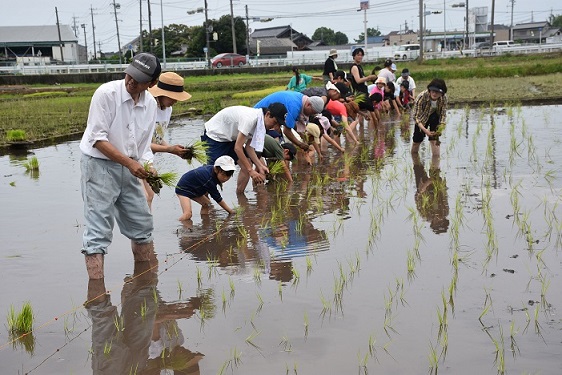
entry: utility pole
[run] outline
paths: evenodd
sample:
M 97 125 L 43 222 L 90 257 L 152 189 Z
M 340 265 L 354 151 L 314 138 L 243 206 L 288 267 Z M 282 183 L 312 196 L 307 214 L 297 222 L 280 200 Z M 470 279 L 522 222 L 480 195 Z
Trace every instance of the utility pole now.
M 208 7 L 207 0 L 204 0 L 205 23 L 205 27 L 206 45 L 206 51 L 207 65 L 208 69 L 211 69 L 210 52 L 210 47 L 209 32 L 210 32 L 209 28 L 210 28 L 208 20 Z
M 425 16 L 423 0 L 419 0 L 419 41 L 420 45 L 419 62 L 422 63 L 423 61 L 424 48 L 424 44 L 423 37 L 425 24 L 424 21 Z
M 143 36 L 142 17 L 142 0 L 139 0 L 139 28 L 140 32 L 139 37 L 139 52 L 143 52 Z
M 163 69 L 166 69 L 166 58 L 165 39 L 164 19 L 163 12 L 163 0 L 160 1 L 161 19 L 161 25 L 162 45 L 162 56 L 163 60 L 162 61 L 163 65 Z
M 117 14 L 117 9 L 120 9 L 120 5 L 119 3 L 115 3 L 115 0 L 113 0 L 113 3 L 112 3 L 114 10 L 115 21 L 117 34 L 118 45 L 118 49 L 119 63 L 122 64 L 122 54 L 120 40 L 118 23 Z
M 153 53 L 153 43 L 152 32 L 151 15 L 151 11 L 150 0 L 147 0 L 148 6 L 148 13 L 149 31 L 149 49 L 150 53 Z
M 58 33 L 59 43 L 61 58 L 61 62 L 64 62 L 63 49 L 61 34 L 57 7 L 55 7 L 56 18 L 57 22 L 57 27 Z
M 490 47 L 492 47 L 494 42 L 494 24 L 495 6 L 495 0 L 492 0 L 491 20 L 490 35 Z
M 465 19 L 466 35 L 466 39 L 464 49 L 469 48 L 469 6 L 469 2 L 468 0 L 464 0 L 466 1 L 465 6 Z
M 71 17 L 73 18 L 73 24 L 72 28 L 74 32 L 75 36 L 76 37 L 77 37 L 77 33 L 78 27 L 76 22 L 77 18 L 76 16 Z
M 87 45 L 86 28 L 86 24 L 82 23 L 81 26 L 83 30 L 84 36 L 84 42 L 86 58 L 86 63 L 88 63 L 88 50 Z
M 93 44 L 94 50 L 94 54 L 93 58 L 96 59 L 97 56 L 96 51 L 95 31 L 94 20 L 93 13 L 93 9 L 91 4 L 91 12 L 92 26 Z
M 249 34 L 249 20 L 248 7 L 249 6 L 245 5 L 246 24 L 246 43 L 247 53 L 246 51 L 247 59 L 250 55 L 250 51 Z
M 513 40 L 513 22 L 514 6 L 515 0 L 510 0 L 511 2 L 511 15 L 510 32 L 510 40 Z
M 231 21 L 232 35 L 233 53 L 237 53 L 236 43 L 235 30 L 235 23 L 233 9 L 233 0 L 230 0 Z
M 446 7 L 445 0 L 443 1 L 444 7 L 443 6 L 444 22 L 444 35 L 443 44 L 442 55 L 444 55 L 446 48 L 446 37 L 447 39 L 446 32 L 446 12 L 445 14 Z

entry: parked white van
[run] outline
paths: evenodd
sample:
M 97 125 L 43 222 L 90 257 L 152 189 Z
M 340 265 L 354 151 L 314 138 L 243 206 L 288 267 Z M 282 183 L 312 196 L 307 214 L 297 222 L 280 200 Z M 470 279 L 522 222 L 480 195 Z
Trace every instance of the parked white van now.
M 509 40 L 505 41 L 497 41 L 493 43 L 493 48 L 500 48 L 511 47 L 515 46 L 515 43 L 513 41 Z
M 418 44 L 409 44 L 405 45 L 401 45 L 394 53 L 394 57 L 396 60 L 403 59 L 401 60 L 415 59 L 419 57 L 420 49 L 420 45 Z

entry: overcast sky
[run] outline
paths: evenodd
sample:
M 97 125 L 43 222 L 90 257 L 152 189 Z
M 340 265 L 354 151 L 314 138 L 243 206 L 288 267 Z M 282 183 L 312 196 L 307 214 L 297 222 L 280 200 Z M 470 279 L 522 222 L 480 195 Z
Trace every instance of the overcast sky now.
M 250 22 L 251 29 L 288 25 L 310 37 L 318 27 L 327 27 L 345 33 L 351 42 L 364 31 L 364 11 L 358 12 L 361 0 L 233 0 L 234 16 L 245 17 L 245 6 L 248 5 L 249 17 L 274 18 L 269 23 Z M 55 6 L 58 10 L 60 24 L 77 25 L 78 40 L 83 44 L 84 36 L 81 25 L 85 23 L 88 48 L 92 47 L 92 7 L 95 27 L 96 46 L 101 43 L 101 51 L 117 51 L 117 34 L 112 0 L 19 0 L 14 1 L 2 0 L 3 10 L 0 14 L 0 26 L 56 25 Z M 418 13 L 419 5 L 418 0 L 371 0 L 367 16 L 367 26 L 378 28 L 383 34 L 403 29 L 407 23 L 408 28 L 417 31 L 419 27 Z M 187 14 L 187 12 L 204 6 L 204 0 L 150 0 L 152 17 L 152 29 L 160 28 L 162 24 L 161 7 L 163 11 L 163 25 L 174 23 L 191 26 L 203 24 L 204 13 Z M 441 32 L 446 24 L 447 31 L 464 30 L 465 9 L 452 6 L 467 0 L 425 0 L 427 11 L 442 11 L 445 6 L 445 14 L 431 14 L 426 17 L 427 28 Z M 550 14 L 562 15 L 562 2 L 558 0 L 515 0 L 513 11 L 513 24 L 547 20 Z M 117 12 L 121 45 L 124 46 L 139 34 L 140 24 L 140 0 L 114 0 L 120 7 Z M 511 0 L 495 0 L 495 24 L 511 25 Z M 208 18 L 216 19 L 225 14 L 230 14 L 230 0 L 208 0 Z M 469 0 L 469 8 L 487 6 L 490 14 L 492 0 Z M 143 29 L 148 29 L 148 12 L 147 0 L 142 0 Z

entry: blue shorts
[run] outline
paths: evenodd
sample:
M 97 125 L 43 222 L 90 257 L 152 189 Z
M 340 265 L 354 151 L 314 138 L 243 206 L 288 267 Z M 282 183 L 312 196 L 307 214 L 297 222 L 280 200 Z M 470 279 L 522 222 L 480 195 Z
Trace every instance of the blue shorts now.
M 235 142 L 218 142 L 210 138 L 205 133 L 201 136 L 201 140 L 207 143 L 208 148 L 207 151 L 208 160 L 207 161 L 207 165 L 214 165 L 215 160 L 221 156 L 226 155 L 231 156 L 237 163 L 238 157 L 234 150 Z

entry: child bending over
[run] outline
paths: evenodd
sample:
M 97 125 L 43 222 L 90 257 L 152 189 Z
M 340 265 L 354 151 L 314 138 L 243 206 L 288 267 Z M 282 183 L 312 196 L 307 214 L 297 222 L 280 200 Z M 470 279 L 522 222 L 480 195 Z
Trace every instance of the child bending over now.
M 230 214 L 234 214 L 234 210 L 229 207 L 224 201 L 216 186 L 218 185 L 222 188 L 222 184 L 229 180 L 232 176 L 236 168 L 234 160 L 230 156 L 224 155 L 216 159 L 214 165 L 205 165 L 185 173 L 178 182 L 175 191 L 179 199 L 183 213 L 179 220 L 183 221 L 191 219 L 192 213 L 191 200 L 192 200 L 202 205 L 201 212 L 202 215 L 208 214 L 211 202 L 208 196 L 209 195 L 225 210 Z

